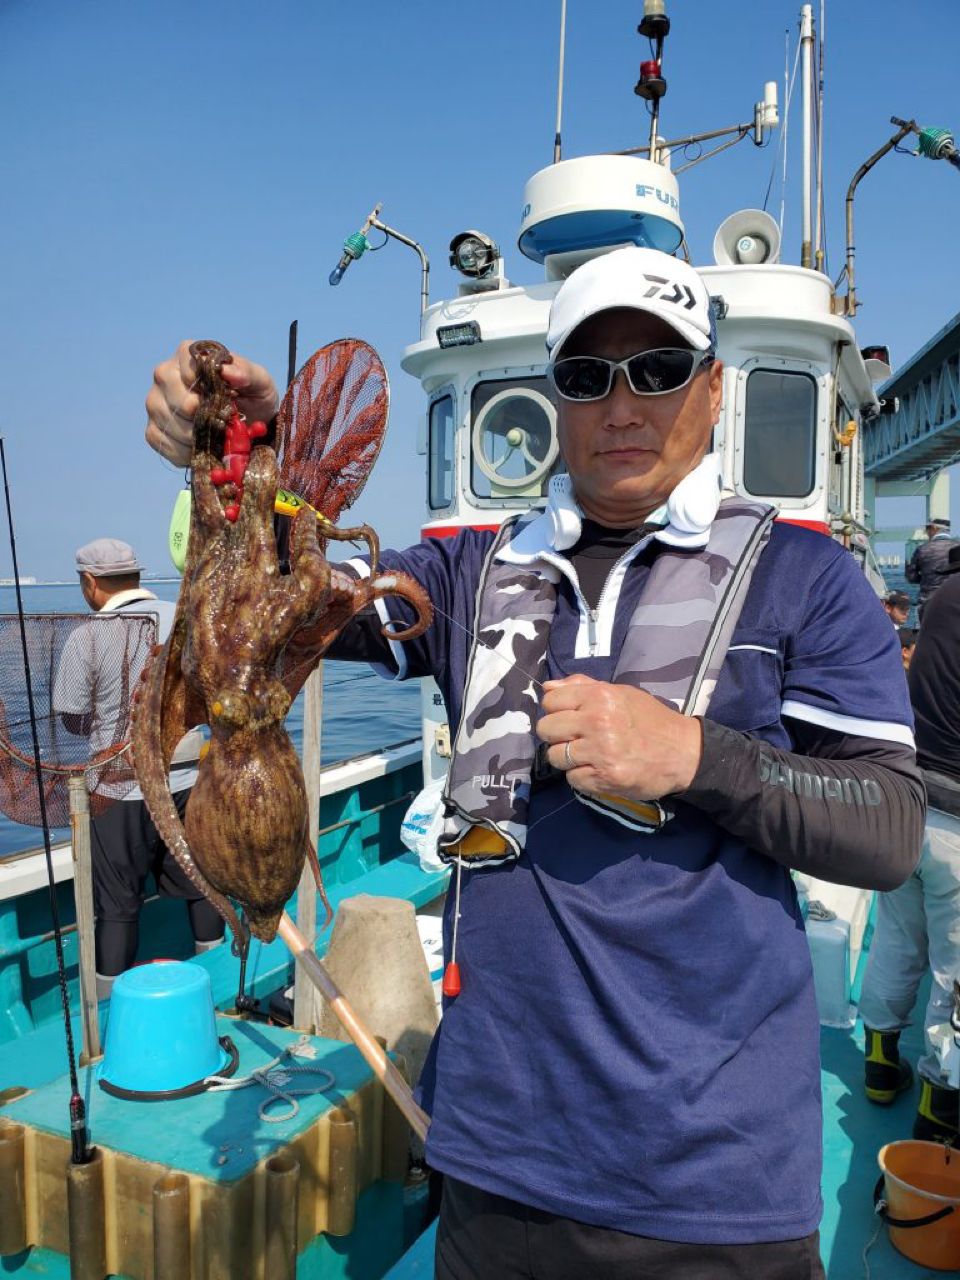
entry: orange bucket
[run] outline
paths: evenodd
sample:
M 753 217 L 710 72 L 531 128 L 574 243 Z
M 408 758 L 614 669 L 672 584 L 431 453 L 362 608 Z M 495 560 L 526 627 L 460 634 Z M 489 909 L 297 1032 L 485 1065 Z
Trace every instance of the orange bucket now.
M 885 1189 L 877 1207 L 889 1228 L 891 1242 L 898 1251 L 916 1263 L 937 1270 L 951 1271 L 960 1269 L 960 1151 L 937 1143 L 911 1140 L 888 1143 L 878 1153 L 878 1163 L 883 1173 L 874 1198 L 879 1199 L 881 1185 Z

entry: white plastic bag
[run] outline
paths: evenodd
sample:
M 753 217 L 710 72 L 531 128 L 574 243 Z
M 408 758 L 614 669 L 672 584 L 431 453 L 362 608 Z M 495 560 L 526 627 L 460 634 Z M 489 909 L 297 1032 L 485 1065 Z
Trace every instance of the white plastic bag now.
M 402 822 L 400 835 L 404 845 L 418 856 L 421 869 L 425 871 L 436 871 L 445 865 L 438 856 L 437 847 L 443 824 L 443 790 L 446 778 L 439 778 L 428 784 L 411 803 Z

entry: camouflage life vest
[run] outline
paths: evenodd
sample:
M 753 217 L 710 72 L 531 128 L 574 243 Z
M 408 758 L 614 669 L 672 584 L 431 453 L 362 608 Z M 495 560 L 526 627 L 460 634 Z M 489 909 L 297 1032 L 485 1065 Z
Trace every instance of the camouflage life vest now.
M 437 851 L 442 859 L 475 867 L 517 858 L 524 847 L 533 770 L 538 741 L 535 731 L 542 682 L 546 677 L 547 643 L 556 608 L 561 556 L 553 549 L 523 556 L 524 533 L 543 513 L 507 521 L 498 534 L 483 566 L 462 714 L 444 794 L 445 820 Z M 689 715 L 705 714 L 760 554 L 769 537 L 775 512 L 771 507 L 731 496 L 719 501 L 715 487 L 712 518 L 695 536 L 669 528 L 648 533 L 631 550 L 638 555 L 655 536 L 664 544 L 651 567 L 627 631 L 612 680 L 646 690 Z M 671 815 L 657 800 L 643 805 L 613 796 L 591 796 L 575 791 L 577 800 L 640 832 L 657 831 Z

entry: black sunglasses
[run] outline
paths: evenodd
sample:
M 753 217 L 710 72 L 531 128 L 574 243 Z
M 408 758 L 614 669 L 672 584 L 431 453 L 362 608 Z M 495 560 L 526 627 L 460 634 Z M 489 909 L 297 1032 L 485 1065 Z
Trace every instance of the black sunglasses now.
M 688 385 L 699 368 L 714 360 L 714 351 L 699 352 L 686 348 L 665 348 L 645 351 L 620 361 L 615 361 L 597 356 L 574 356 L 563 358 L 548 366 L 548 376 L 560 396 L 569 401 L 580 402 L 600 400 L 609 395 L 617 369 L 623 370 L 630 388 L 637 396 L 653 396 L 670 394 Z

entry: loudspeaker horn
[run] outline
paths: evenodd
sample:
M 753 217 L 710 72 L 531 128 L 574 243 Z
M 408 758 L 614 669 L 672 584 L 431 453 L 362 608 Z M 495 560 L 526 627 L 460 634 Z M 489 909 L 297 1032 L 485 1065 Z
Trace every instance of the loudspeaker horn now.
M 714 259 L 717 265 L 749 265 L 775 263 L 779 261 L 781 237 L 777 223 L 771 215 L 762 210 L 746 209 L 732 214 L 722 222 L 715 235 L 713 246 Z

